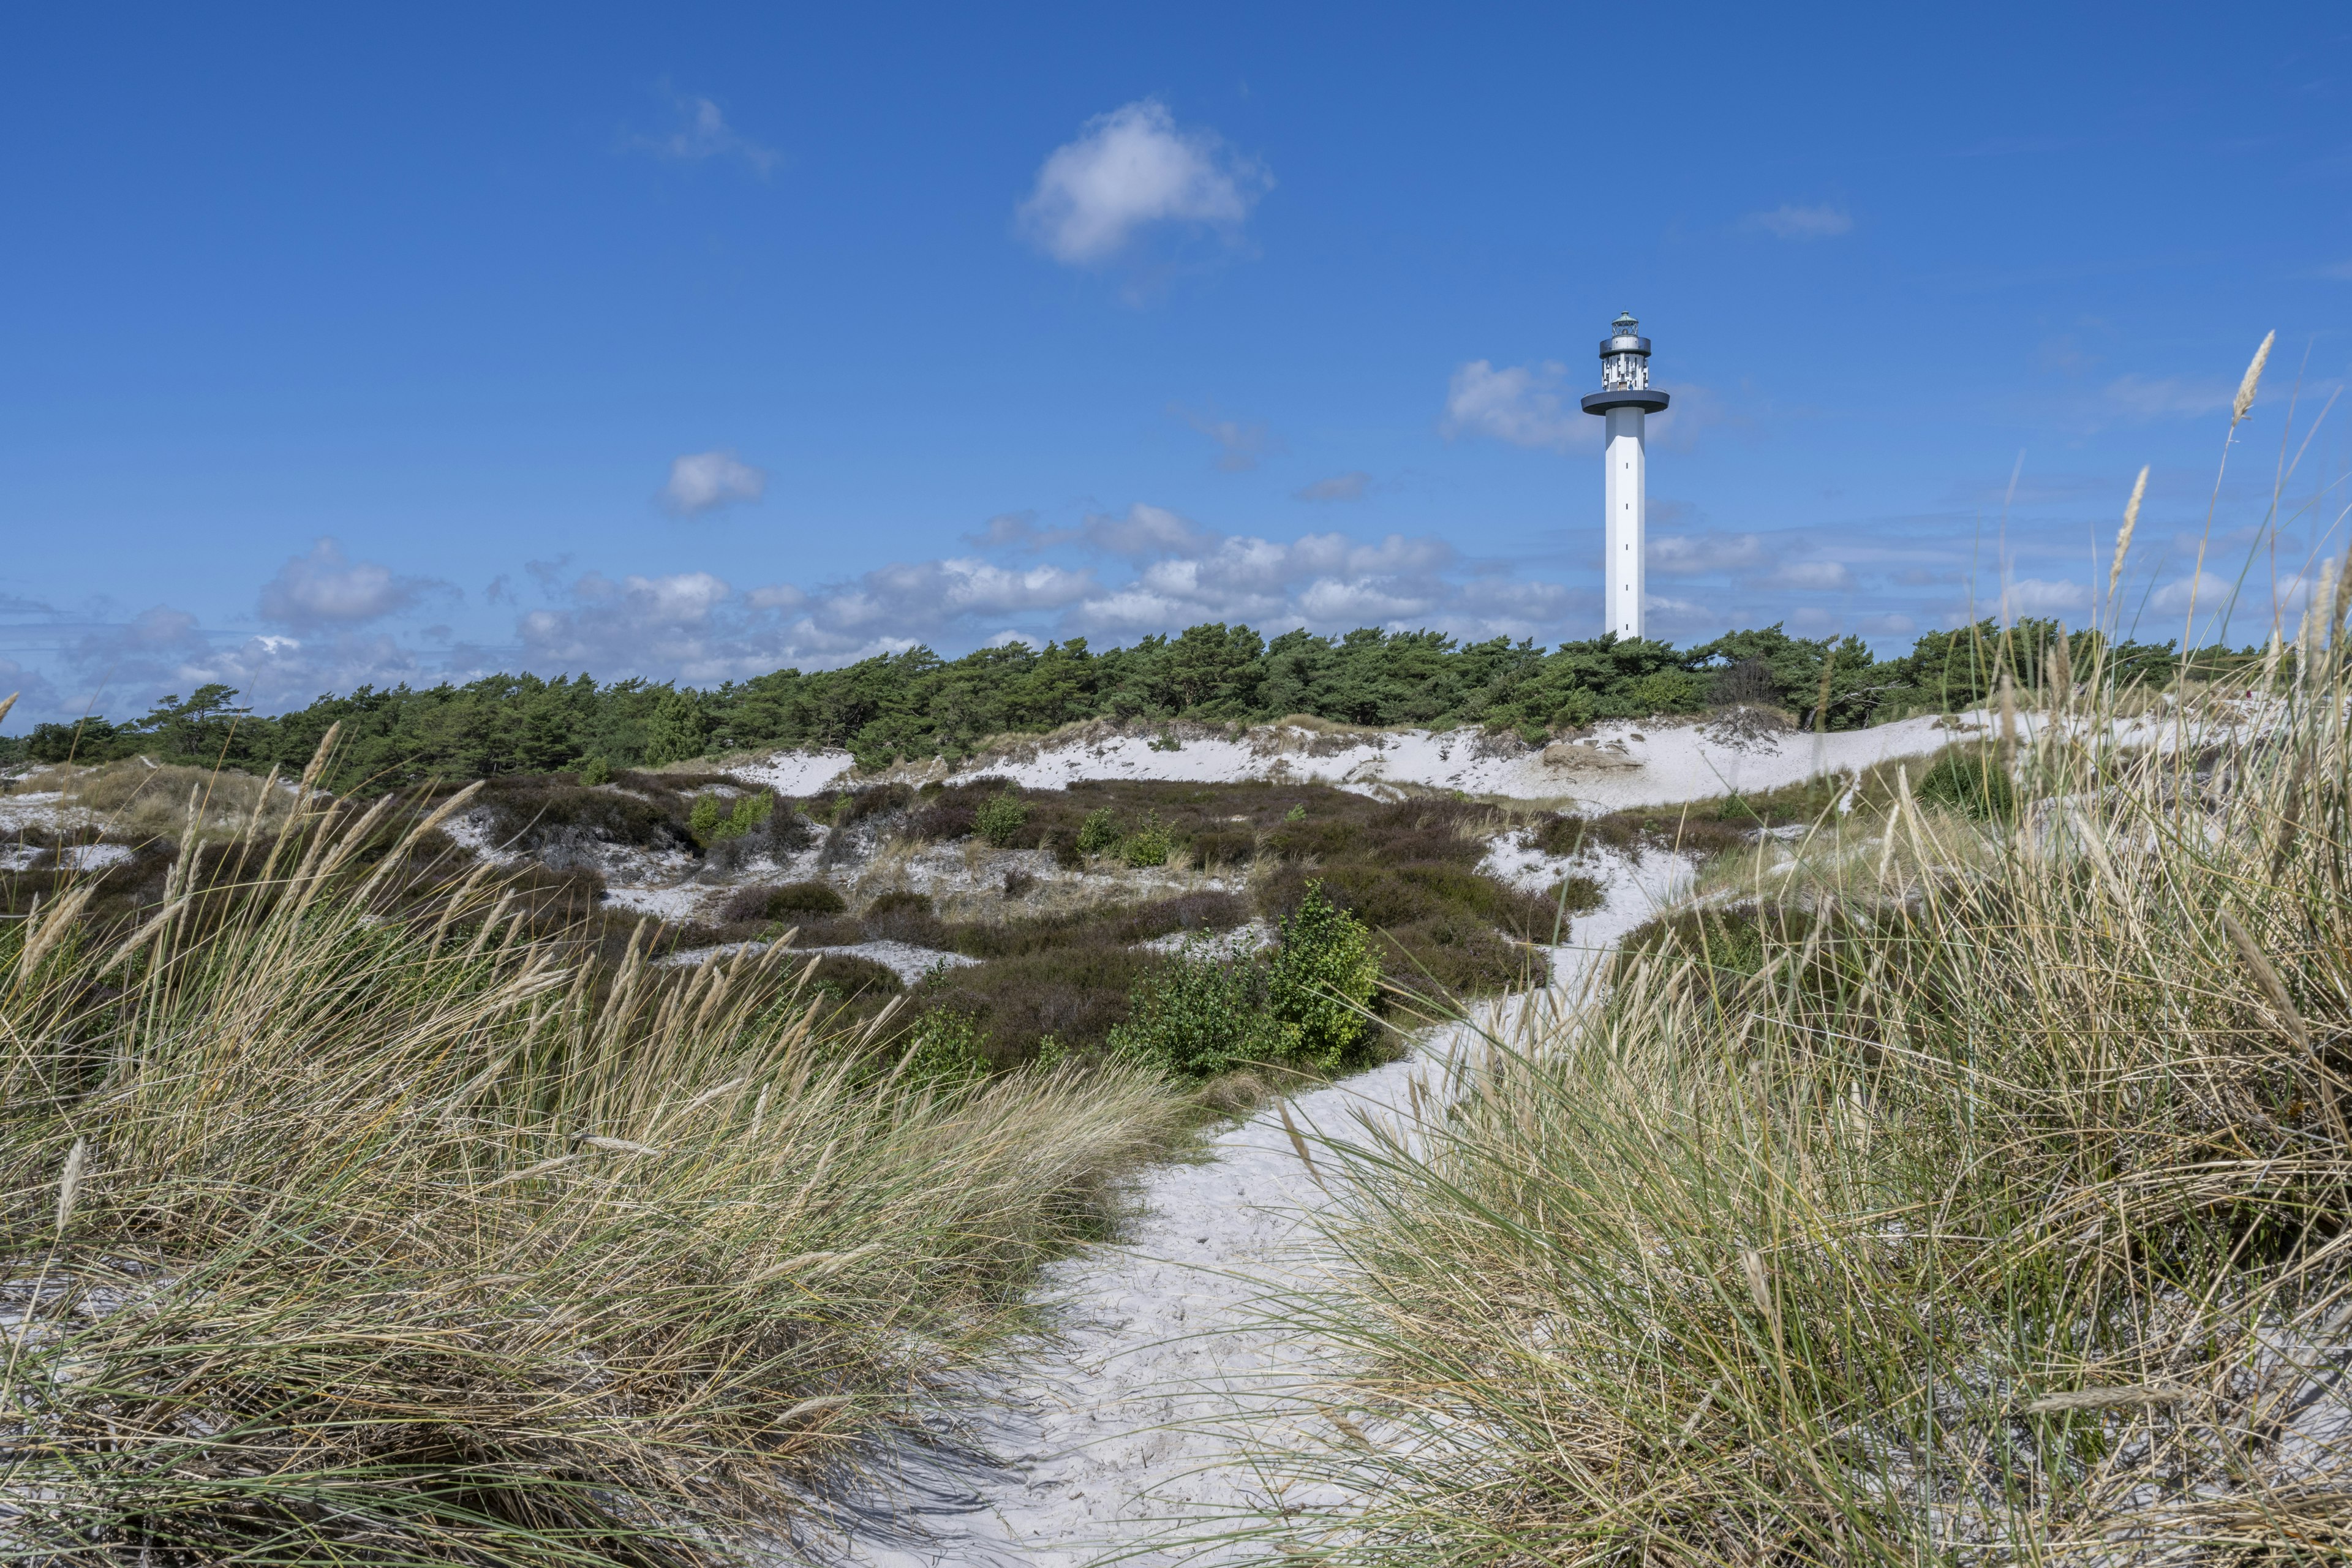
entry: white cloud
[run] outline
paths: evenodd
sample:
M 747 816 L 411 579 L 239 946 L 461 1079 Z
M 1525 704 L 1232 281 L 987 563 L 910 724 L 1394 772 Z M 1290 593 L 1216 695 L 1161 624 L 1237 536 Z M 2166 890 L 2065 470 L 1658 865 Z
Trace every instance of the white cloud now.
M 1853 226 L 1851 215 L 1832 205 L 1785 204 L 1776 209 L 1751 214 L 1743 220 L 1743 226 L 1765 232 L 1783 240 L 1808 240 L 1837 237 L 1849 233 Z
M 2156 590 L 2148 601 L 2150 607 L 2160 612 L 2188 612 L 2193 595 L 2195 605 L 2200 611 L 2217 612 L 2226 604 L 2233 589 L 2231 581 L 2210 572 L 2202 572 L 2190 578 L 2179 579 Z
M 1126 514 L 1089 514 L 1082 531 L 1088 543 L 1114 554 L 1135 556 L 1201 551 L 1213 542 L 1214 536 L 1176 513 L 1148 503 L 1136 502 Z M 1046 535 L 1048 542 L 1057 542 L 1064 535 Z
M 1564 387 L 1565 367 L 1557 362 L 1497 369 L 1486 359 L 1463 363 L 1451 378 L 1441 431 L 1449 438 L 1465 434 L 1485 436 L 1522 447 L 1559 451 L 1597 442 L 1601 424 L 1568 401 Z
M 1842 562 L 1792 562 L 1778 566 L 1763 579 L 1764 586 L 1802 592 L 1833 591 L 1850 589 L 1855 584 L 1852 574 Z
M 2012 617 L 2029 616 L 2044 616 L 2087 608 L 2091 601 L 2088 588 L 2080 583 L 2028 578 L 2009 583 L 2002 591 L 2003 615 Z
M 2105 399 L 2119 411 L 2130 416 L 2149 419 L 2200 416 L 2229 407 L 2235 387 L 2223 382 L 2179 377 L 2151 378 L 2127 374 L 2111 381 L 2105 389 Z
M 1646 569 L 1664 575 L 1694 575 L 1716 573 L 1753 571 L 1766 561 L 1765 542 L 1754 533 L 1728 534 L 1710 533 L 1696 535 L 1652 535 L 1646 542 Z
M 668 479 L 659 497 L 664 507 L 677 515 L 690 516 L 739 501 L 757 501 L 763 495 L 767 479 L 766 471 L 740 461 L 732 450 L 714 450 L 674 458 Z
M 1216 468 L 1228 472 L 1246 471 L 1256 468 L 1260 458 L 1270 450 L 1279 450 L 1263 422 L 1245 422 L 1231 419 L 1218 419 L 1212 414 L 1195 413 L 1171 405 L 1169 413 L 1185 420 L 1195 431 L 1211 437 L 1222 448 Z
M 673 95 L 672 102 L 679 122 L 667 133 L 635 139 L 635 145 L 662 156 L 693 163 L 720 156 L 740 157 L 756 172 L 764 176 L 780 159 L 782 154 L 746 137 L 727 123 L 722 109 L 709 98 L 698 95 Z
M 1916 622 L 1910 616 L 1895 611 L 1862 616 L 1855 624 L 1855 630 L 1864 637 L 1896 637 L 1909 635 L 1916 630 Z
M 431 579 L 397 576 L 385 564 L 349 561 L 334 538 L 320 538 L 308 555 L 289 558 L 260 591 L 258 609 L 265 619 L 294 626 L 355 626 L 407 609 L 431 592 L 450 592 L 448 585 Z
M 2340 262 L 2324 265 L 2315 269 L 2314 276 L 2323 279 L 2340 281 L 2352 281 L 2352 259 Z
M 1371 481 L 1369 474 L 1360 470 L 1352 470 L 1316 481 L 1294 492 L 1294 500 L 1311 502 L 1353 501 L 1363 498 Z
M 273 712 L 308 702 L 320 692 L 415 679 L 421 673 L 417 658 L 391 636 L 322 629 L 315 636 L 244 635 L 206 632 L 194 615 L 169 605 L 155 605 L 124 622 L 96 629 L 66 651 L 66 660 L 91 683 L 90 694 L 64 704 L 78 711 L 82 702 L 96 702 L 106 710 L 137 712 L 162 692 L 186 693 L 211 682 L 231 686 L 259 712 Z
M 1020 220 L 1032 239 L 1056 260 L 1074 265 L 1101 264 L 1118 254 L 1140 230 L 1155 225 L 1178 223 L 1236 236 L 1252 205 L 1274 181 L 1262 165 L 1229 152 L 1212 131 L 1179 129 L 1164 104 L 1147 98 L 1089 121 L 1077 139 L 1055 150 L 1041 167 L 1033 192 L 1019 208 Z

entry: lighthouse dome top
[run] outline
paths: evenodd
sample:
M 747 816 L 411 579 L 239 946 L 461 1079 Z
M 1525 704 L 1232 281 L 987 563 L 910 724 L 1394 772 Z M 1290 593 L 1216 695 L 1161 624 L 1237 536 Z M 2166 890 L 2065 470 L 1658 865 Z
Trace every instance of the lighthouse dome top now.
M 1651 341 L 1638 332 L 1639 321 L 1629 312 L 1623 312 L 1610 324 L 1612 335 L 1600 342 L 1602 390 L 1581 397 L 1580 405 L 1588 413 L 1603 416 L 1621 408 L 1659 413 L 1669 405 L 1668 395 L 1650 385 Z
M 1650 355 L 1651 348 L 1650 341 L 1638 333 L 1638 321 L 1629 312 L 1622 312 L 1611 324 L 1611 335 L 1601 342 L 1599 353 L 1605 361 L 1614 355 L 1628 354 Z

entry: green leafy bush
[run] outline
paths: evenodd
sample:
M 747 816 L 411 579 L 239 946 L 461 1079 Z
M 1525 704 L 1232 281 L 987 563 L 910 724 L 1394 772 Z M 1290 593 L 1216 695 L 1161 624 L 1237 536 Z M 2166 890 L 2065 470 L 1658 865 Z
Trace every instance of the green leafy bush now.
M 1297 910 L 1283 922 L 1281 945 L 1269 974 L 1268 999 L 1273 1016 L 1284 1031 L 1287 1055 L 1302 1057 L 1326 1070 L 1336 1069 L 1373 1027 L 1368 1015 L 1381 973 L 1364 923 L 1330 903 L 1319 880 L 1309 881 Z
M 944 1008 L 921 1015 L 908 1032 L 902 1077 L 916 1081 L 949 1085 L 967 1082 L 985 1075 L 988 1066 L 980 1047 L 986 1033 L 982 1021 L 972 1013 Z
M 1287 1054 L 1287 1037 L 1268 1006 L 1268 976 L 1265 966 L 1242 960 L 1217 963 L 1188 952 L 1146 978 L 1134 993 L 1130 1018 L 1111 1030 L 1107 1042 L 1113 1053 L 1173 1075 L 1207 1078 L 1254 1061 L 1270 1061 Z
M 613 769 L 608 760 L 601 756 L 590 758 L 581 768 L 579 776 L 582 785 L 593 786 L 608 784 L 613 780 Z
M 1122 841 L 1119 852 L 1126 864 L 1133 869 L 1164 866 L 1170 858 L 1171 845 L 1168 828 L 1154 816 L 1148 818 L 1143 826 Z
M 773 813 L 776 803 L 774 795 L 762 791 L 737 796 L 730 809 L 722 805 L 720 797 L 709 793 L 697 797 L 690 811 L 688 826 L 696 840 L 703 845 L 740 838 L 752 832 Z
M 1091 855 L 1106 852 L 1118 844 L 1123 835 L 1117 815 L 1110 807 L 1102 807 L 1088 814 L 1079 829 L 1076 841 L 1077 847 L 1081 854 Z
M 1662 714 L 1696 711 L 1703 706 L 1707 686 L 1706 678 L 1681 669 L 1662 669 L 1634 681 L 1628 695 L 1637 714 Z
M 1016 793 L 1008 789 L 984 801 L 975 812 L 974 829 L 990 843 L 1001 847 L 1009 846 L 1028 820 L 1030 810 L 1028 804 Z

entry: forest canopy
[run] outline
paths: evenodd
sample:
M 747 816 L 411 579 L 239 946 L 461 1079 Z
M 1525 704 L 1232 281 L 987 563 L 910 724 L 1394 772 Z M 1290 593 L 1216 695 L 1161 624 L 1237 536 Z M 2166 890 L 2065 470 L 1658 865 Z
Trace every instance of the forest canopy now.
M 254 714 L 223 684 L 166 697 L 141 718 L 43 723 L 3 746 L 15 761 L 92 763 L 131 756 L 257 771 L 307 763 L 329 725 L 341 724 L 335 787 L 347 789 L 607 766 L 654 766 L 761 747 L 842 748 L 868 767 L 912 757 L 968 755 L 992 737 L 1097 719 L 1260 722 L 1298 713 L 1351 725 L 1507 728 L 1534 742 L 1609 719 L 1693 712 L 1740 701 L 1786 709 L 1808 728 L 1853 729 L 1918 713 L 1957 710 L 1986 700 L 2004 671 L 2029 691 L 2048 677 L 2053 647 L 2065 635 L 2067 668 L 2086 671 L 2096 658 L 2119 680 L 2169 681 L 2179 662 L 2173 643 L 2103 645 L 2100 635 L 2028 619 L 2004 629 L 1991 620 L 1920 637 L 1909 655 L 1880 660 L 1858 637 L 1802 639 L 1774 625 L 1678 649 L 1665 641 L 1604 637 L 1546 647 L 1499 637 L 1467 644 L 1435 631 L 1285 632 L 1269 641 L 1249 626 L 1212 623 L 1097 652 L 1083 639 L 986 647 L 950 660 L 920 647 L 821 671 L 789 668 L 703 689 L 629 679 L 601 685 L 590 676 L 496 675 L 460 685 L 366 687 L 272 717 Z

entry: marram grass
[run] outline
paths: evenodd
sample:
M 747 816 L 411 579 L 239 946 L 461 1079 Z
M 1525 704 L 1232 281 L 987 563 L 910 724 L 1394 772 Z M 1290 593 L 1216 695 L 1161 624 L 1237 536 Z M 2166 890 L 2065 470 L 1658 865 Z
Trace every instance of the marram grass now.
M 2352 868 L 2346 661 L 2328 654 L 2260 689 L 2201 688 L 2175 706 L 2161 744 L 2116 725 L 2093 677 L 2018 748 L 2015 811 L 1978 822 L 1895 800 L 1823 828 L 1802 875 L 1719 888 L 1717 909 L 1628 947 L 1588 1010 L 1546 1013 L 1486 1047 L 1414 1125 L 1320 1142 L 1316 1165 L 1342 1196 L 1338 1285 L 1291 1308 L 1354 1354 L 1362 1374 L 1332 1393 L 1336 1441 L 1326 1453 L 1265 1452 L 1269 1482 L 1339 1481 L 1356 1509 L 1271 1516 L 1256 1529 L 1273 1560 L 1354 1564 L 2289 1563 L 2352 1559 Z
M 82 930 L 70 888 L 0 939 L 0 1554 L 46 1563 L 690 1563 L 730 1558 L 749 1540 L 786 1538 L 864 1447 L 1007 1326 L 1028 1269 L 1100 1219 L 1111 1179 L 1167 1140 L 1176 1113 L 1164 1089 L 1120 1070 L 1010 1074 L 978 1086 L 922 1083 L 832 1032 L 782 951 L 680 973 L 629 963 L 601 973 L 504 917 L 494 880 L 437 883 L 379 815 L 349 813 L 308 794 L 205 879 L 170 889 L 164 913 L 134 932 Z

